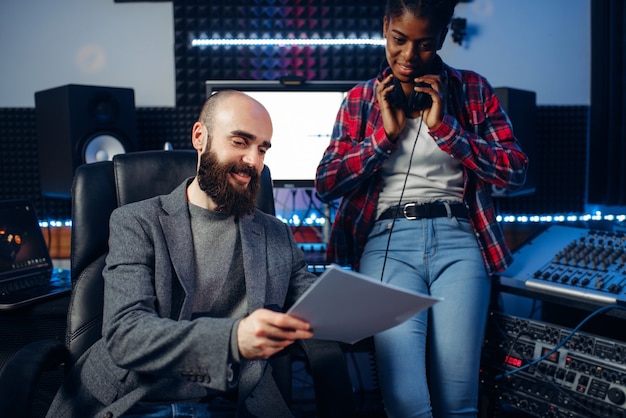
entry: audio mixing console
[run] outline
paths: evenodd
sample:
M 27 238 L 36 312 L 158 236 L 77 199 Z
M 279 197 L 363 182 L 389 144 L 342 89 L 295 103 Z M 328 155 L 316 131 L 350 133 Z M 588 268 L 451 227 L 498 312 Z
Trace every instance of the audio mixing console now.
M 584 301 L 599 305 L 626 305 L 626 234 L 621 232 L 613 232 L 555 225 L 550 227 L 531 240 L 514 253 L 515 259 L 511 267 L 500 275 L 500 280 L 503 285 L 525 289 L 529 291 L 558 296 L 563 298 Z

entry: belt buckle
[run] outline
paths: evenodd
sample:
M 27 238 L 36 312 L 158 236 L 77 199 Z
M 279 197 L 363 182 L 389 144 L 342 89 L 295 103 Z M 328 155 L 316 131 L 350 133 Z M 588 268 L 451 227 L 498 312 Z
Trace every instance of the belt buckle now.
M 405 204 L 403 208 L 403 215 L 406 219 L 411 220 L 415 220 L 419 218 L 416 216 L 408 216 L 407 213 L 407 208 L 417 206 L 416 203 L 407 203 L 409 204 Z

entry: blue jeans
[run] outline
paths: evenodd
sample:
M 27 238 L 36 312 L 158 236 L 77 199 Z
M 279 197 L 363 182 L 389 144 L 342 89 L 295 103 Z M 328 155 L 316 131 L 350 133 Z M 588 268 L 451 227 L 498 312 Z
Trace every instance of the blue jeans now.
M 150 403 L 139 403 L 134 406 L 121 417 L 126 418 L 231 418 L 235 416 L 236 408 L 234 404 L 227 401 L 215 401 L 210 404 L 200 403 L 154 404 Z
M 378 376 L 388 418 L 431 417 L 477 417 L 479 373 L 481 350 L 490 296 L 491 284 L 473 231 L 467 219 L 443 218 L 417 220 L 397 219 L 393 228 L 382 281 L 407 289 L 443 299 L 428 310 L 422 312 L 405 322 L 374 337 Z M 368 238 L 360 266 L 360 272 L 380 280 L 392 220 L 383 220 L 376 223 Z

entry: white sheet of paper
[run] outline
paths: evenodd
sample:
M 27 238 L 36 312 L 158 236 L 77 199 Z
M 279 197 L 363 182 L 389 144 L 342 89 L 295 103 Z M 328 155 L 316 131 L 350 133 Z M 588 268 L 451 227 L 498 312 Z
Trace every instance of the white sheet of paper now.
M 331 265 L 322 273 L 318 279 L 298 300 L 286 313 L 311 322 L 315 339 L 333 340 L 352 344 L 403 322 L 419 312 L 432 306 L 439 299 L 409 291 L 374 280 L 362 274 L 333 265 Z

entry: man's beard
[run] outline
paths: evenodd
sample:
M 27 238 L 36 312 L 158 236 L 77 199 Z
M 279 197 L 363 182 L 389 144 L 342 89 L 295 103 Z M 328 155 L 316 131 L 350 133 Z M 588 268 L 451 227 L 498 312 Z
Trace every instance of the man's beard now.
M 256 200 L 260 185 L 260 177 L 254 168 L 240 163 L 223 163 L 219 162 L 214 152 L 208 149 L 201 156 L 200 164 L 197 176 L 199 186 L 213 201 L 217 206 L 217 210 L 223 213 L 240 217 L 252 213 L 256 206 Z M 244 189 L 237 188 L 229 182 L 229 173 L 245 173 L 250 175 L 250 181 L 247 187 Z

